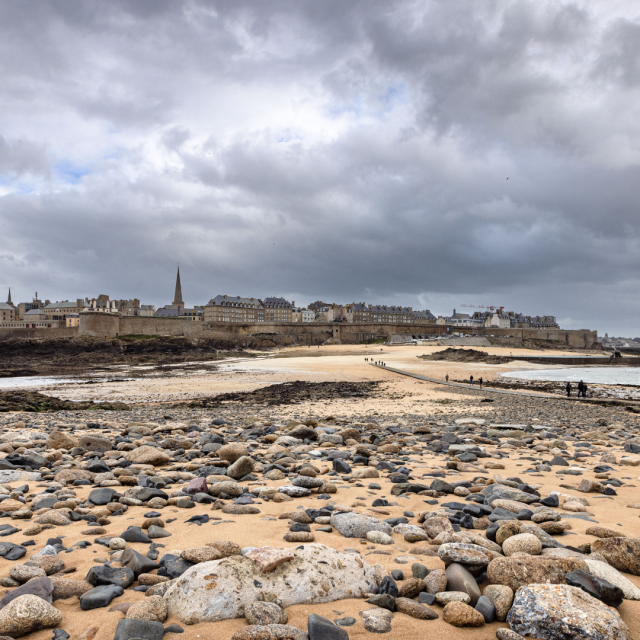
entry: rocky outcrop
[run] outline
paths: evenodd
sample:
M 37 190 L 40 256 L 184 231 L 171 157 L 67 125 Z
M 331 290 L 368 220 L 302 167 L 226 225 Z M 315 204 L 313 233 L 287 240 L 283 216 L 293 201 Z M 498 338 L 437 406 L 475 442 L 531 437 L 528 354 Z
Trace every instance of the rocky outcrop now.
M 293 550 L 295 558 L 266 573 L 262 573 L 254 561 L 242 556 L 234 556 L 196 565 L 184 572 L 178 581 L 169 588 L 165 595 L 169 615 L 175 615 L 186 624 L 194 624 L 244 616 L 245 607 L 256 601 L 278 602 L 283 607 L 306 603 L 322 603 L 349 598 L 361 598 L 365 594 L 376 590 L 375 569 L 354 553 L 342 553 L 320 544 L 309 544 L 300 549 Z

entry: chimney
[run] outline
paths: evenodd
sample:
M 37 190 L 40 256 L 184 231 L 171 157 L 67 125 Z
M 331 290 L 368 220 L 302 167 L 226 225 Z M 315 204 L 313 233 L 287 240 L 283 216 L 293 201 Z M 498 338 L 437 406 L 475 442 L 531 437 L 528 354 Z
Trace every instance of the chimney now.
M 293 302 L 291 303 L 294 308 L 295 306 L 295 301 L 291 301 Z

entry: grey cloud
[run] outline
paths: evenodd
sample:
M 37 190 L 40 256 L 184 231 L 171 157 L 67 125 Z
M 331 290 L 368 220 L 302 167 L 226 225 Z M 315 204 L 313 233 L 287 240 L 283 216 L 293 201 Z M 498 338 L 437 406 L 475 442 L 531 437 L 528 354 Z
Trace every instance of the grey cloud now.
M 572 324 L 617 333 L 635 333 L 633 318 L 640 308 L 633 293 L 640 283 L 637 215 L 640 130 L 634 122 L 638 88 L 637 17 L 622 4 L 530 0 L 387 2 L 381 0 L 237 2 L 117 1 L 94 5 L 68 0 L 32 5 L 0 4 L 0 62 L 4 83 L 0 100 L 0 283 L 24 299 L 36 288 L 49 298 L 94 295 L 135 296 L 160 305 L 169 300 L 175 265 L 180 261 L 186 299 L 202 303 L 217 293 L 291 296 L 299 303 L 318 299 L 443 305 L 490 300 L 527 313 L 552 313 Z M 87 174 L 66 182 L 54 168 L 65 161 L 86 168 Z

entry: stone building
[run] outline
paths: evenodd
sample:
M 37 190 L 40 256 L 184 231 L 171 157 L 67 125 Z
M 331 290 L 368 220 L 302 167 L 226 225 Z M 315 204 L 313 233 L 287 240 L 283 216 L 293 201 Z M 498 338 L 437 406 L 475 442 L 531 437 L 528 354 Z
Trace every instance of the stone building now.
M 266 297 L 263 302 L 265 322 L 292 322 L 292 311 L 295 306 L 295 302 L 289 302 L 283 298 Z
M 0 328 L 19 329 L 33 329 L 60 328 L 61 322 L 50 315 L 45 314 L 43 310 L 39 309 L 31 309 L 25 313 L 23 319 L 10 321 L 0 321 Z
M 78 314 L 83 311 L 87 310 L 87 305 L 82 299 L 78 299 L 75 301 L 68 301 L 68 300 L 45 304 L 43 311 L 46 316 L 51 320 L 61 322 L 64 326 L 67 314 Z
M 23 320 L 25 313 L 33 309 L 42 309 L 45 305 L 49 303 L 48 299 L 44 304 L 38 297 L 37 291 L 34 298 L 32 298 L 32 302 L 20 302 L 16 309 L 16 319 Z
M 309 309 L 293 308 L 292 311 L 292 322 L 314 322 L 315 318 L 315 312 Z
M 223 322 L 260 323 L 265 321 L 265 310 L 261 300 L 253 298 L 248 298 L 236 296 L 218 295 L 207 303 L 204 308 L 204 322 Z

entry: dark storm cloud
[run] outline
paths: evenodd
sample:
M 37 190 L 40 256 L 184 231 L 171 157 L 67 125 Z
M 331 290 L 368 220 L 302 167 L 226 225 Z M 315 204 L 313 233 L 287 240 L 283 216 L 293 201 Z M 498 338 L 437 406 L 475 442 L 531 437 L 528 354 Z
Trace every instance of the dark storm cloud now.
M 640 201 L 639 22 L 632 3 L 504 0 L 311 2 L 119 1 L 97 4 L 55 0 L 34 5 L 0 4 L 0 283 L 23 300 L 35 289 L 52 300 L 104 293 L 161 304 L 171 300 L 175 264 L 180 261 L 187 301 L 200 304 L 216 294 L 288 295 L 299 303 L 317 299 L 401 303 L 444 313 L 463 302 L 498 303 L 518 311 L 556 314 L 566 325 L 634 335 L 639 278 L 638 205 Z

